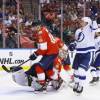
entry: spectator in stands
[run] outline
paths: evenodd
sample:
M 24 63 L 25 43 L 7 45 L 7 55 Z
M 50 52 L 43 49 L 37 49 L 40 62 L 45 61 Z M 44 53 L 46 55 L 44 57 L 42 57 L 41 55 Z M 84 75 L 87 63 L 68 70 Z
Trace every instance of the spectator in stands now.
M 7 38 L 6 39 L 6 48 L 17 48 L 17 41 L 16 43 L 17 39 L 14 31 L 10 31 L 8 34 Z
M 33 21 L 30 19 L 25 22 L 25 26 L 31 26 Z
M 2 36 L 2 26 L 3 28 L 2 24 L 2 20 L 0 20 L 0 47 L 2 47 L 2 39 L 3 41 Z
M 52 26 L 50 30 L 53 31 L 51 33 L 56 36 L 60 37 L 60 27 L 59 29 L 60 25 L 60 21 L 57 17 L 56 19 L 54 19 Z
M 14 21 L 16 21 L 16 15 L 15 15 L 12 13 L 10 13 L 9 16 L 9 20 Z
M 12 23 L 10 19 L 9 20 L 9 16 L 6 16 L 6 19 L 4 20 L 4 24 L 9 27 Z
M 90 16 L 91 14 L 90 10 L 89 10 L 90 8 L 93 14 L 94 14 L 98 13 L 100 8 L 99 9 L 100 2 L 92 0 L 86 0 L 85 4 L 83 1 L 84 0 L 62 0 L 64 1 L 63 8 L 64 9 L 63 14 L 64 23 L 63 27 L 64 31 L 63 33 L 64 37 L 64 41 L 68 40 L 67 42 L 69 42 L 69 40 L 66 38 L 69 37 L 69 33 L 74 33 L 74 32 L 78 26 L 76 22 L 76 19 L 83 16 L 85 14 L 86 16 Z M 49 2 L 48 3 L 44 3 L 42 7 L 42 22 L 51 30 L 53 31 L 51 32 L 57 36 L 61 36 L 60 32 L 61 26 L 61 2 L 58 1 L 60 0 L 49 0 Z M 5 16 L 7 16 L 5 21 L 4 21 L 6 26 L 10 26 L 11 29 L 16 33 L 17 33 L 17 4 L 17 0 L 5 0 L 7 1 L 5 9 Z M 22 35 L 25 33 L 30 39 L 31 35 L 31 29 L 30 31 L 31 24 L 34 19 L 34 16 L 31 14 L 27 12 L 24 12 L 22 7 L 21 0 L 19 0 L 20 6 L 20 17 L 19 23 L 21 36 Z M 0 19 L 2 19 L 3 18 L 2 9 L 1 7 L 0 9 Z M 97 18 L 97 22 L 100 27 L 100 13 Z M 1 6 L 0 7 L 3 5 L 1 0 L 0 2 Z M 48 1 L 46 0 L 41 0 L 44 1 Z M 84 7 L 86 7 L 85 11 L 84 8 Z
M 0 19 L 3 18 L 3 15 L 1 7 L 0 10 Z

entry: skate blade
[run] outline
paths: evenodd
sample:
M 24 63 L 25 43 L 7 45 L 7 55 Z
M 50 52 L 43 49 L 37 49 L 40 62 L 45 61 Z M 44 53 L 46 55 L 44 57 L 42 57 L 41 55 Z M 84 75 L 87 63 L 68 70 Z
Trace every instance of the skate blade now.
M 73 82 L 74 83 L 69 83 L 68 86 L 69 87 L 73 89 L 75 83 Z
M 35 89 L 34 94 L 47 94 L 47 91 L 46 90 L 42 91 L 36 91 Z
M 75 95 L 77 96 L 81 96 L 83 94 L 81 93 L 74 92 Z
M 90 86 L 94 86 L 98 84 L 98 82 L 93 82 L 95 83 L 90 83 L 89 82 Z
M 73 89 L 74 85 L 70 84 L 68 84 L 68 88 L 69 87 Z
M 67 85 L 63 82 L 60 87 L 60 88 L 56 90 L 59 91 L 63 89 L 63 88 Z

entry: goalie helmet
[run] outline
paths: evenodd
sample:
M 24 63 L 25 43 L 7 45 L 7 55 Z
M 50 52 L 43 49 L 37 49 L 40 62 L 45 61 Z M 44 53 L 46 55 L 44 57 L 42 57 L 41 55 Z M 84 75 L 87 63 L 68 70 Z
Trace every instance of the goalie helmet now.
M 62 49 L 59 50 L 59 55 L 58 56 L 62 59 L 66 59 L 68 55 L 68 51 L 66 51 Z

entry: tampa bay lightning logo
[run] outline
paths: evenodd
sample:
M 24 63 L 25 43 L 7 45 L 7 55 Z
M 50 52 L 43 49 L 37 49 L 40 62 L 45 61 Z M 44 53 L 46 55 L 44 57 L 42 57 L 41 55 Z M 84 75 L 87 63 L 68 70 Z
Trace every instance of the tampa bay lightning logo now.
M 82 42 L 84 40 L 85 36 L 81 31 L 78 35 L 77 42 Z

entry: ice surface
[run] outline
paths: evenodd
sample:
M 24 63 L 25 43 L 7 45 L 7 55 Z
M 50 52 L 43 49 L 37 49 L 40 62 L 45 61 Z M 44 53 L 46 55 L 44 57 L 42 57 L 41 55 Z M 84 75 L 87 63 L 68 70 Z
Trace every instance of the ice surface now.
M 20 86 L 13 82 L 10 74 L 8 74 L 5 72 L 0 72 L 0 100 L 100 100 L 100 83 L 96 84 L 98 85 L 92 86 L 86 85 L 84 91 L 82 95 L 78 96 L 76 96 L 73 92 L 71 88 L 67 87 L 67 86 L 59 91 L 53 91 L 46 94 L 34 94 L 32 91 L 34 90 L 28 87 L 26 87 Z M 88 79 L 89 81 L 89 76 Z

